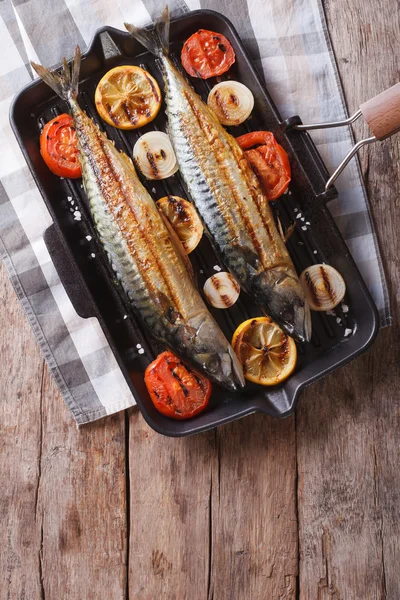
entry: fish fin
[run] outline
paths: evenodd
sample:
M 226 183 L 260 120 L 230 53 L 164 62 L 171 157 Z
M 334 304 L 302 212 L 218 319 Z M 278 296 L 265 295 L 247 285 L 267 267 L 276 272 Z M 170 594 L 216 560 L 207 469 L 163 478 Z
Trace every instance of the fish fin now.
M 243 254 L 247 264 L 251 266 L 255 271 L 258 271 L 260 264 L 260 260 L 259 255 L 250 248 L 247 246 L 237 246 L 238 251 L 242 253 Z
M 279 217 L 277 217 L 277 228 L 281 238 L 284 243 L 285 241 L 285 237 L 282 225 Z
M 282 241 L 286 244 L 289 239 L 293 233 L 295 229 L 296 225 L 296 222 L 294 222 L 289 226 L 288 227 L 284 233 L 283 228 L 280 220 L 278 216 L 277 218 L 278 226 L 278 231 L 281 237 Z
M 168 220 L 160 208 L 159 207 L 159 212 L 164 223 L 167 229 L 174 247 L 177 252 L 181 257 L 184 263 L 190 277 L 194 284 L 196 283 L 193 268 L 190 260 L 184 250 L 184 248 L 177 234 Z
M 81 52 L 78 45 L 75 50 L 75 54 L 70 67 L 64 57 L 62 68 L 60 74 L 56 71 L 51 71 L 31 61 L 31 65 L 39 76 L 48 86 L 52 88 L 57 95 L 61 98 L 68 101 L 77 97 L 78 93 L 78 85 L 81 60 Z
M 170 15 L 168 5 L 167 5 L 162 13 L 161 18 L 156 21 L 153 29 L 149 30 L 144 28 L 140 28 L 128 23 L 124 23 L 125 27 L 132 36 L 148 50 L 155 55 L 168 54 L 170 19 Z
M 177 311 L 173 307 L 171 302 L 167 295 L 160 291 L 158 291 L 156 296 L 156 300 L 161 309 L 162 312 L 170 323 L 173 324 L 180 318 L 181 318 L 181 314 Z
M 287 228 L 285 233 L 284 236 L 284 242 L 286 243 L 289 239 L 293 233 L 296 227 L 296 222 L 294 222 Z
M 235 352 L 232 347 L 229 344 L 228 348 L 228 352 L 230 356 L 234 373 L 242 388 L 243 387 L 245 386 L 245 381 L 242 367 L 238 358 Z
M 137 175 L 136 170 L 131 158 L 126 154 L 122 151 L 120 151 L 119 155 L 124 164 L 130 173 L 137 177 Z M 116 144 L 113 141 L 114 145 Z

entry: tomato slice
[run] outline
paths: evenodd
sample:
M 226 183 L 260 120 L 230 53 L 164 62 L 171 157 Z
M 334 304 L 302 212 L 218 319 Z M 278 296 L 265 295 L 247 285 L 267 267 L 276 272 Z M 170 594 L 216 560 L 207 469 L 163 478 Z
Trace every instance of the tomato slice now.
M 291 170 L 287 153 L 276 141 L 275 137 L 271 132 L 263 131 L 258 131 L 239 136 L 236 140 L 241 148 L 245 151 L 245 155 L 258 178 L 269 201 L 275 200 L 285 192 L 291 180 Z
M 206 79 L 220 75 L 226 72 L 235 61 L 235 53 L 229 41 L 222 34 L 207 30 L 200 29 L 189 38 L 185 43 L 182 49 L 181 58 L 182 64 L 188 74 L 194 77 Z
M 82 173 L 79 157 L 79 152 L 76 133 L 73 120 L 71 116 L 67 114 L 62 114 L 48 122 L 45 126 L 40 137 L 40 152 L 48 168 L 55 174 L 61 177 L 72 178 L 76 178 L 81 177 Z
M 150 396 L 157 410 L 168 417 L 179 420 L 191 418 L 201 412 L 208 404 L 212 387 L 211 382 L 204 376 L 193 371 L 171 352 L 167 351 L 159 355 L 147 368 L 145 372 L 145 382 Z

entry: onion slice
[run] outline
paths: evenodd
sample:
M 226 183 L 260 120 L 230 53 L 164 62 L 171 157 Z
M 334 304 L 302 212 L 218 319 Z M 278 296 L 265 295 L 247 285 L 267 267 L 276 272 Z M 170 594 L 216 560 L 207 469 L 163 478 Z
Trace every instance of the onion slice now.
M 220 272 L 207 279 L 203 287 L 203 291 L 209 303 L 216 308 L 223 309 L 231 307 L 238 299 L 240 292 L 240 287 L 238 283 L 230 273 L 226 272 Z
M 230 126 L 241 125 L 250 115 L 254 106 L 254 98 L 251 90 L 241 83 L 236 81 L 225 81 L 215 85 L 210 92 L 208 97 L 207 104 L 214 112 L 222 125 Z
M 169 136 L 165 133 L 157 131 L 151 131 L 141 136 L 137 141 L 133 150 L 133 156 L 135 163 L 146 178 L 153 180 L 165 179 L 171 176 L 178 170 L 178 166 L 176 158 Z
M 315 311 L 328 311 L 334 309 L 342 300 L 346 291 L 346 286 L 343 278 L 339 272 L 334 268 L 325 264 L 315 264 L 305 269 L 300 276 L 300 281 L 309 302 L 310 308 Z

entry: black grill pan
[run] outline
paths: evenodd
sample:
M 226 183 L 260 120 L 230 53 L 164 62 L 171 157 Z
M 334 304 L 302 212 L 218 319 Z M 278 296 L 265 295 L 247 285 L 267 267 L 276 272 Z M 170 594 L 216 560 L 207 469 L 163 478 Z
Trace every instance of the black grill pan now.
M 35 180 L 54 221 L 54 225 L 45 233 L 45 240 L 62 281 L 77 312 L 84 317 L 97 317 L 145 419 L 157 432 L 172 436 L 182 436 L 202 431 L 258 411 L 281 418 L 294 411 L 301 389 L 361 354 L 373 341 L 378 329 L 377 311 L 358 270 L 326 206 L 337 194 L 334 188 L 324 191 L 329 175 L 308 133 L 286 129 L 273 102 L 264 87 L 231 23 L 217 12 L 201 10 L 190 13 L 172 22 L 170 51 L 177 65 L 183 41 L 200 28 L 221 32 L 230 40 L 236 53 L 236 62 L 226 76 L 240 81 L 251 89 L 255 98 L 254 114 L 244 125 L 230 130 L 236 136 L 254 130 L 271 130 L 288 153 L 292 169 L 292 180 L 288 194 L 276 202 L 274 210 L 285 228 L 296 220 L 296 228 L 288 243 L 289 250 L 298 273 L 313 263 L 326 262 L 339 270 L 346 282 L 345 312 L 338 306 L 334 316 L 313 312 L 313 334 L 311 343 L 299 347 L 298 363 L 294 374 L 284 383 L 274 388 L 265 388 L 248 383 L 243 391 L 236 393 L 227 392 L 215 386 L 210 404 L 205 412 L 188 421 L 174 421 L 155 411 L 142 379 L 147 365 L 163 348 L 154 343 L 131 312 L 110 268 L 103 250 L 97 241 L 81 181 L 59 179 L 48 170 L 39 153 L 39 135 L 44 123 L 69 108 L 42 81 L 35 81 L 23 89 L 15 98 L 10 113 L 11 124 Z M 166 118 L 163 108 L 152 123 L 136 131 L 122 132 L 105 124 L 98 116 L 93 103 L 94 93 L 98 81 L 110 68 L 123 64 L 135 64 L 146 68 L 156 79 L 163 91 L 163 82 L 155 59 L 127 33 L 105 26 L 97 32 L 82 61 L 79 103 L 120 149 L 131 155 L 134 143 L 141 134 L 152 129 L 166 130 Z M 240 321 L 259 315 L 250 297 L 242 293 L 238 302 L 228 310 L 211 310 L 229 340 Z M 199 246 L 190 256 L 197 274 L 200 290 L 216 266 L 224 267 L 204 236 Z M 169 194 L 186 197 L 186 193 L 179 174 L 164 181 L 142 181 L 155 200 Z M 190 78 L 191 83 L 204 100 L 216 80 L 204 81 Z M 72 197 L 82 216 L 81 222 L 75 220 L 68 197 Z M 145 354 L 138 354 L 137 343 L 145 349 Z

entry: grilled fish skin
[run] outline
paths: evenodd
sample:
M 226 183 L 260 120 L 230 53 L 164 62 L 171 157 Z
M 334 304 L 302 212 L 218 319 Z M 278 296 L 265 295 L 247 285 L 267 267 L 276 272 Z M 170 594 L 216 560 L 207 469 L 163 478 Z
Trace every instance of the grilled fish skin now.
M 109 258 L 111 265 L 137 314 L 150 330 L 155 338 L 165 343 L 182 358 L 216 382 L 233 391 L 244 384 L 243 374 L 236 355 L 204 303 L 188 270 L 183 254 L 175 238 L 171 237 L 157 206 L 139 180 L 131 160 L 124 154 L 118 151 L 107 137 L 80 108 L 76 100 L 79 73 L 80 51 L 77 47 L 71 73 L 65 60 L 62 74 L 51 73 L 39 65 L 32 65 L 43 80 L 58 94 L 69 103 L 78 139 L 84 186 L 97 231 Z
M 261 309 L 268 314 L 290 335 L 300 341 L 309 341 L 311 334 L 311 319 L 309 307 L 288 251 L 277 229 L 271 208 L 237 141 L 224 129 L 213 112 L 194 91 L 168 57 L 169 13 L 166 7 L 161 21 L 156 24 L 154 32 L 125 24 L 126 28 L 138 41 L 159 58 L 164 76 L 169 133 L 172 141 L 181 173 L 213 244 L 228 269 L 236 278 L 243 289 L 253 296 Z

